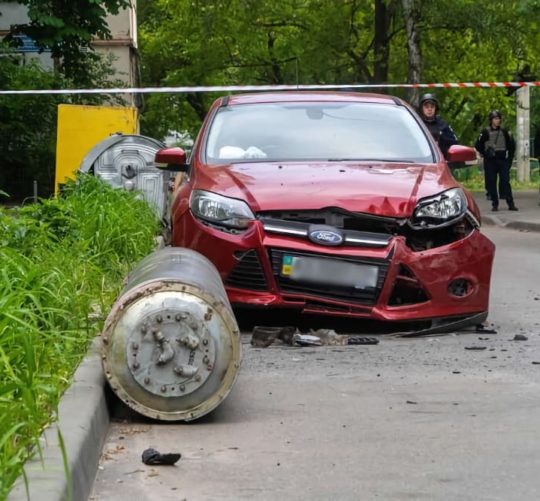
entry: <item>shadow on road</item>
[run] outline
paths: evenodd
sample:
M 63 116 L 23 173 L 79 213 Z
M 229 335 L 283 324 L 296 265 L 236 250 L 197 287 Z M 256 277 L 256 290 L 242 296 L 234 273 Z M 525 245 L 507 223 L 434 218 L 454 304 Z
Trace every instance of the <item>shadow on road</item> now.
M 361 334 L 378 335 L 406 331 L 424 329 L 430 327 L 431 322 L 410 322 L 395 323 L 375 321 L 367 319 L 349 318 L 301 314 L 293 310 L 283 309 L 260 310 L 250 309 L 235 309 L 234 312 L 241 331 L 247 333 L 251 332 L 254 326 L 295 326 L 302 332 L 307 332 L 311 329 L 331 329 L 340 334 Z

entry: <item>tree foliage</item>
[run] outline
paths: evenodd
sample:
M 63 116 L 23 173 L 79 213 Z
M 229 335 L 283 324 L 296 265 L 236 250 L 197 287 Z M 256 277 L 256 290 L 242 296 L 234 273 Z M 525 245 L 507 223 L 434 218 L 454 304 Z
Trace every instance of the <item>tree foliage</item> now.
M 540 71 L 535 60 L 540 48 L 540 39 L 537 35 L 540 4 L 538 0 L 346 0 L 331 2 L 323 0 L 185 0 L 139 0 L 139 27 L 143 84 L 173 86 L 255 84 L 322 84 L 401 83 L 417 79 L 423 82 L 486 81 L 514 80 L 518 72 L 528 65 L 533 73 Z M 490 108 L 500 108 L 511 120 L 514 116 L 515 98 L 504 89 L 445 89 L 436 91 L 442 104 L 444 116 L 453 124 L 463 143 L 472 143 Z M 195 131 L 215 96 L 208 94 L 161 94 L 148 97 L 143 118 L 144 133 L 160 137 L 169 129 Z M 412 23 L 420 57 L 415 75 L 409 72 L 411 66 L 407 22 Z M 407 98 L 411 97 L 405 90 L 395 90 L 394 94 Z

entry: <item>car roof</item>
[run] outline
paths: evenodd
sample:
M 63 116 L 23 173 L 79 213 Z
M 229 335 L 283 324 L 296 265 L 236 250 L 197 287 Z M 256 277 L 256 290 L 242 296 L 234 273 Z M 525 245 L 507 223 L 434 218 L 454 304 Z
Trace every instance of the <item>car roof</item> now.
M 261 93 L 239 94 L 227 96 L 226 101 L 227 105 L 266 103 L 295 102 L 362 102 L 388 104 L 404 104 L 398 97 L 372 93 L 341 92 L 323 91 L 283 91 L 281 92 Z

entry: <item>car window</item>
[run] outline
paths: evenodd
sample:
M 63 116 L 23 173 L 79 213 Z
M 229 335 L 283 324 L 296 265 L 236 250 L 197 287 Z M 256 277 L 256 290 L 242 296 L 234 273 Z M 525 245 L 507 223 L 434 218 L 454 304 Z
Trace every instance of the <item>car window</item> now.
M 391 104 L 357 103 L 271 103 L 236 105 L 219 108 L 210 127 L 206 143 L 206 159 L 208 163 L 221 164 L 232 161 L 261 161 L 314 160 L 318 161 L 337 160 L 375 160 L 417 162 L 434 162 L 433 154 L 426 136 L 413 116 L 406 107 Z

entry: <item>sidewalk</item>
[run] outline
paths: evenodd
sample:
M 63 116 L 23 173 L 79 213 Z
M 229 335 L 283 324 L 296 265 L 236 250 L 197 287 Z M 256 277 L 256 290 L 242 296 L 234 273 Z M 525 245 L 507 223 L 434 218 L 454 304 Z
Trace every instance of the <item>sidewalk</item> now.
M 483 225 L 494 225 L 526 231 L 540 231 L 540 198 L 538 190 L 530 190 L 528 191 L 518 191 L 514 192 L 514 198 L 515 204 L 520 210 L 515 212 L 508 210 L 506 202 L 502 199 L 499 203 L 499 212 L 491 212 L 491 202 L 487 200 L 484 192 L 473 192 L 474 198 L 481 212 Z

